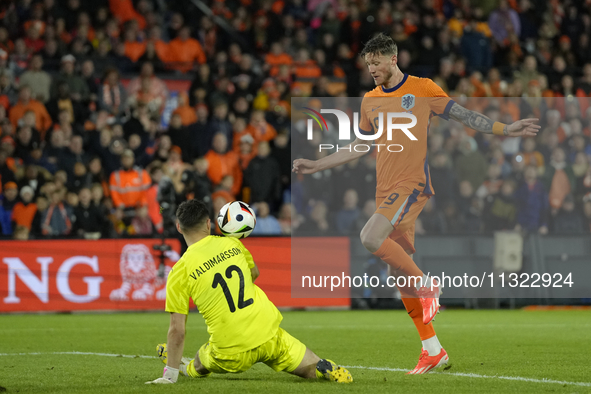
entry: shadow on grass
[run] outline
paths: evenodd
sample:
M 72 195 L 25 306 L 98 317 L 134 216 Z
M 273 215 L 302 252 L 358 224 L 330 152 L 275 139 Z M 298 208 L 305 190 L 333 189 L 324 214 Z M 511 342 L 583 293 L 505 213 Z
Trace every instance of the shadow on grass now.
M 285 382 L 294 383 L 313 384 L 317 384 L 332 383 L 323 379 L 306 379 L 298 377 L 297 376 L 284 373 L 280 373 L 274 374 L 272 373 L 265 376 L 261 376 L 237 375 L 223 374 L 213 375 L 209 378 L 218 381 L 223 380 L 235 382 L 238 381 L 249 381 L 268 382 L 271 380 L 274 382 Z

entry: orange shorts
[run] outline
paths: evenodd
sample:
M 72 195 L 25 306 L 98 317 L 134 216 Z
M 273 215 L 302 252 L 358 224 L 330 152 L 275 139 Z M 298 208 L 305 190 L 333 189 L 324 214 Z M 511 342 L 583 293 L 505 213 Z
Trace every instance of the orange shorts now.
M 414 243 L 415 233 L 415 222 L 430 196 L 415 189 L 411 190 L 404 187 L 400 187 L 393 190 L 393 192 L 387 196 L 380 197 L 376 197 L 376 213 L 383 215 L 390 221 L 394 228 L 389 237 L 401 245 L 404 249 L 411 254 L 415 253 Z

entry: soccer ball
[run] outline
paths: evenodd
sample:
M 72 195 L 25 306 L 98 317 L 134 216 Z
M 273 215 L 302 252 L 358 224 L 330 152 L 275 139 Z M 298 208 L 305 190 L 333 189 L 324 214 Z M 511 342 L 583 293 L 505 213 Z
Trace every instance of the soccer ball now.
M 217 219 L 220 230 L 225 236 L 239 238 L 245 238 L 251 234 L 256 224 L 256 217 L 254 211 L 245 203 L 241 201 L 234 201 L 224 205 L 220 210 Z

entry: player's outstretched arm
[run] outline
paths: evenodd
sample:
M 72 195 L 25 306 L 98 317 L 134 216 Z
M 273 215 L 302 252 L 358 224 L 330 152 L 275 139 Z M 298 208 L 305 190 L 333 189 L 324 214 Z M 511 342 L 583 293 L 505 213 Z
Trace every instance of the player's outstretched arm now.
M 364 142 L 358 138 L 346 147 L 341 148 L 336 152 L 323 158 L 318 160 L 298 159 L 294 160 L 292 172 L 303 174 L 312 174 L 316 172 L 335 167 L 354 160 L 366 154 L 368 151 L 358 152 L 353 149 L 359 144 L 364 144 Z
M 454 103 L 451 108 L 449 114 L 450 118 L 459 122 L 472 129 L 487 134 L 501 135 L 513 137 L 526 136 L 535 136 L 542 127 L 536 123 L 539 119 L 533 118 L 519 120 L 511 124 L 504 124 L 499 122 L 495 122 L 484 115 L 474 111 L 467 109 L 456 103 Z

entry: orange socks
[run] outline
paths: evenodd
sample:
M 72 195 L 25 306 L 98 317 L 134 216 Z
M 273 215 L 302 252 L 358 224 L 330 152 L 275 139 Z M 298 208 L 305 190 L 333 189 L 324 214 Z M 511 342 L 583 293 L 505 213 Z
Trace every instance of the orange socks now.
M 411 257 L 407 253 L 399 244 L 390 238 L 386 238 L 378 250 L 374 254 L 388 264 L 394 269 L 408 276 L 416 276 L 423 277 L 423 273 L 418 267 Z M 406 297 L 402 296 L 402 300 L 409 315 L 412 319 L 419 333 L 421 340 L 425 340 L 435 336 L 435 332 L 432 323 L 425 325 L 423 322 L 423 309 L 419 298 Z M 407 288 L 401 289 L 402 294 L 408 293 L 411 294 L 411 286 L 407 286 Z
M 408 276 L 414 276 L 423 277 L 423 272 L 418 267 L 411 257 L 407 253 L 399 244 L 390 238 L 386 238 L 378 250 L 373 254 L 381 259 L 396 270 L 401 272 Z
M 435 336 L 435 331 L 432 323 L 425 325 L 423 322 L 423 310 L 422 305 L 419 298 L 404 298 L 403 296 L 402 300 L 409 315 L 412 319 L 414 323 L 422 341 L 430 338 Z

